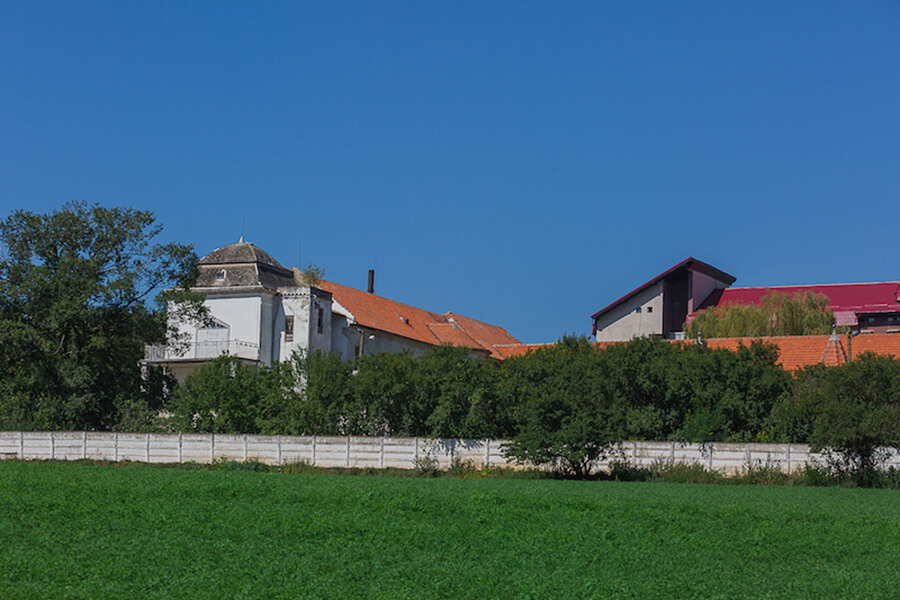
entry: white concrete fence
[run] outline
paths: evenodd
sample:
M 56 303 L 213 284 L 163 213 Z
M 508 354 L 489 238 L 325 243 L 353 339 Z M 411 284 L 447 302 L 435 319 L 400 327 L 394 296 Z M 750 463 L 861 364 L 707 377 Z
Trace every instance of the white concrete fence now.
M 503 440 L 484 440 L 366 437 L 284 436 L 206 434 L 152 434 L 97 432 L 0 432 L 0 459 L 46 459 L 67 460 L 90 459 L 117 461 L 126 460 L 152 463 L 209 462 L 222 459 L 241 461 L 253 460 L 268 464 L 303 462 L 322 467 L 414 468 L 429 459 L 437 468 L 449 468 L 454 461 L 467 462 L 475 466 L 515 466 L 515 460 L 506 456 Z M 790 472 L 810 462 L 822 462 L 822 456 L 810 452 L 806 444 L 751 444 L 731 443 L 685 444 L 673 442 L 629 441 L 623 443 L 614 455 L 599 462 L 597 467 L 606 468 L 611 462 L 625 460 L 633 466 L 650 466 L 657 463 L 699 463 L 711 470 L 733 473 L 746 469 L 748 465 L 771 466 Z M 888 465 L 900 468 L 900 453 L 892 450 Z

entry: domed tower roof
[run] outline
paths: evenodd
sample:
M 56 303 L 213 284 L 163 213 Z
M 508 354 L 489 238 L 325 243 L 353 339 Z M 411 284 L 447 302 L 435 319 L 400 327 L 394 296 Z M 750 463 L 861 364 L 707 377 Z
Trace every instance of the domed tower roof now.
M 269 254 L 255 245 L 242 240 L 219 248 L 200 259 L 199 272 L 196 288 L 261 287 L 272 290 L 282 287 L 293 285 L 293 273 L 281 265 Z
M 263 264 L 280 269 L 285 269 L 273 257 L 263 250 L 252 243 L 240 241 L 218 248 L 201 259 L 199 264 L 204 265 L 239 264 L 251 264 L 256 263 Z

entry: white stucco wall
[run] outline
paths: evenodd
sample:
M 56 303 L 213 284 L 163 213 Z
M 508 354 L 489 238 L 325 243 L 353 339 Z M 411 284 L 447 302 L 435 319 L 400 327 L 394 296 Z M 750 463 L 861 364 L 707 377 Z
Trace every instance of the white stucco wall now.
M 274 349 L 274 320 L 280 306 L 280 302 L 278 297 L 272 294 L 264 294 L 261 299 L 259 328 L 260 326 L 260 339 L 259 343 L 260 353 L 259 360 L 264 364 L 268 365 L 276 360 Z
M 357 350 L 361 342 L 361 333 L 352 314 L 335 300 L 332 305 L 333 312 L 330 324 L 330 342 L 332 351 L 340 355 L 343 361 L 351 361 L 355 359 Z M 408 349 L 415 357 L 425 352 L 431 345 L 376 330 L 364 329 L 363 351 L 366 355 L 384 352 L 400 352 Z
M 327 351 L 332 351 L 332 302 L 329 294 L 313 288 L 304 287 L 279 288 L 278 302 L 275 306 L 272 326 L 275 351 L 273 355 L 273 362 L 289 360 L 296 350 L 307 350 L 311 349 Z M 292 339 L 289 339 L 285 331 L 286 316 L 293 316 L 294 320 Z M 321 331 L 318 322 L 320 308 L 322 320 Z
M 595 337 L 596 341 L 627 341 L 639 336 L 662 335 L 663 323 L 663 282 L 658 283 L 642 291 L 633 297 L 617 306 L 602 316 L 597 321 L 597 329 Z
M 262 293 L 250 293 L 248 294 L 207 296 L 204 303 L 208 308 L 211 316 L 224 323 L 228 326 L 230 339 L 259 344 L 261 335 L 260 324 L 262 305 Z M 196 329 L 192 340 L 196 342 Z
M 307 341 L 309 349 L 328 351 L 332 351 L 332 343 L 331 339 L 332 333 L 331 324 L 333 303 L 331 297 L 317 289 L 312 289 L 310 293 L 309 331 Z
M 419 342 L 377 330 L 363 329 L 363 350 L 366 355 L 388 352 L 401 352 L 408 349 L 414 356 L 422 354 L 432 346 Z M 361 329 L 348 318 L 335 313 L 331 322 L 331 345 L 332 351 L 340 355 L 343 361 L 351 361 L 355 359 L 357 350 L 360 346 L 361 340 Z
M 276 314 L 274 325 L 276 344 L 279 350 L 275 362 L 289 360 L 294 351 L 300 349 L 307 349 L 309 332 L 309 311 L 310 301 L 309 288 L 284 288 L 280 290 L 281 295 L 279 309 Z M 285 332 L 285 316 L 294 316 L 293 335 L 290 340 Z
M 209 344 L 209 353 L 233 351 L 227 343 L 239 341 L 255 345 L 252 358 L 245 347 L 239 356 L 245 360 L 256 359 L 263 365 L 289 360 L 295 351 L 314 349 L 337 353 L 344 360 L 353 361 L 361 342 L 360 328 L 351 314 L 325 291 L 307 287 L 284 287 L 275 292 L 264 290 L 243 293 L 224 290 L 209 293 L 204 302 L 212 318 L 223 325 L 224 329 L 204 329 L 188 325 L 182 326 L 187 341 L 195 345 L 213 338 L 224 343 L 220 345 Z M 408 350 L 415 355 L 423 354 L 431 345 L 381 331 L 365 329 L 363 344 L 365 355 Z M 197 369 L 203 358 L 210 359 L 212 355 L 202 357 L 196 354 L 190 356 L 184 355 L 174 356 L 169 366 L 182 379 L 188 373 Z M 289 337 L 285 332 L 286 316 L 293 316 L 293 335 Z
M 426 344 L 405 338 L 378 331 L 367 331 L 364 352 L 367 355 L 389 352 L 393 353 L 408 350 L 415 356 L 423 354 L 431 345 Z

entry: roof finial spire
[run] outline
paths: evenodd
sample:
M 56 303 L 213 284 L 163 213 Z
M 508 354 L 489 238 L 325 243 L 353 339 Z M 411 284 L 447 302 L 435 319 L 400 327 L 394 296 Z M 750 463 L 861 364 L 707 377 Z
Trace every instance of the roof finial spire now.
M 242 224 L 241 235 L 239 241 L 239 243 L 244 243 L 244 235 L 245 219 L 246 218 L 242 217 Z

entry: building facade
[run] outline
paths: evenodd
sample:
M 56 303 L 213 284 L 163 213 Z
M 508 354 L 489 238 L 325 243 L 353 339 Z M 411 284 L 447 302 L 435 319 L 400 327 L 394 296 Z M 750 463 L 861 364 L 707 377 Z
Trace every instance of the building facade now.
M 453 313 L 438 314 L 375 295 L 370 278 L 370 290 L 366 292 L 324 280 L 308 281 L 299 268 L 287 269 L 259 247 L 242 240 L 213 251 L 200 261 L 198 279 L 192 290 L 204 295 L 210 319 L 203 324 L 179 323 L 178 340 L 168 345 L 147 347 L 145 363 L 169 368 L 178 380 L 182 380 L 209 360 L 227 354 L 248 364 L 267 365 L 290 359 L 296 351 L 320 350 L 335 353 L 347 361 L 364 354 L 407 351 L 418 355 L 435 346 L 449 344 L 468 348 L 474 356 L 503 358 L 496 346 L 521 343 L 502 328 Z
M 775 292 L 791 295 L 811 292 L 828 297 L 828 308 L 834 313 L 836 325 L 849 328 L 854 334 L 873 333 L 900 333 L 900 281 L 864 283 L 747 287 L 731 287 L 736 278 L 712 266 L 690 257 L 645 283 L 592 315 L 593 333 L 597 342 L 626 341 L 636 337 L 660 337 L 672 339 L 683 337 L 683 328 L 699 311 L 712 307 L 733 304 L 759 304 L 768 293 Z
M 593 333 L 597 341 L 626 341 L 636 337 L 673 337 L 682 330 L 682 326 L 689 314 L 693 313 L 714 292 L 725 289 L 735 281 L 734 277 L 690 256 L 592 315 Z

